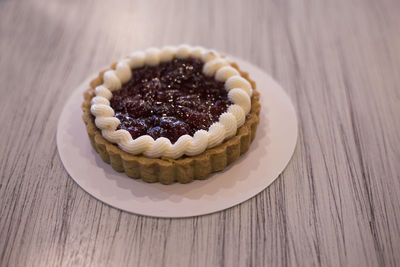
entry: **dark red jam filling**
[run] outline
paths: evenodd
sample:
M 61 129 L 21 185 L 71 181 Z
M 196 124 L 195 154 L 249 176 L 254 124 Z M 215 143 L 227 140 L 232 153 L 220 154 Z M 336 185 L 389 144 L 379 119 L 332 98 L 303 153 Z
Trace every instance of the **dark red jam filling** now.
M 114 91 L 110 106 L 115 110 L 115 115 L 121 122 L 118 128 L 128 130 L 133 138 L 148 134 L 154 138 L 166 137 L 174 144 L 180 136 L 187 134 L 192 136 L 198 129 L 208 130 L 211 124 L 218 121 L 220 115 L 225 112 L 230 104 L 223 82 L 218 82 L 212 77 L 205 76 L 202 71 L 203 61 L 196 59 L 190 58 L 188 59 L 175 59 L 170 62 L 163 63 L 155 67 L 147 66 L 133 70 L 131 80 L 124 84 L 121 89 Z

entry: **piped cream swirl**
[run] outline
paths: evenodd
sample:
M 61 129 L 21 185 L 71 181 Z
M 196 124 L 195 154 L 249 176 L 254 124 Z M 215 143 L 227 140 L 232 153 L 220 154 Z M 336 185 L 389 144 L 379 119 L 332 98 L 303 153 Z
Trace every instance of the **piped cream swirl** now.
M 238 128 L 244 124 L 246 115 L 251 111 L 252 85 L 232 66 L 227 58 L 220 56 L 217 52 L 199 47 L 191 47 L 187 45 L 181 45 L 177 47 L 167 46 L 160 49 L 156 48 L 149 48 L 143 52 L 135 52 L 129 57 L 118 62 L 115 69 L 106 71 L 103 76 L 103 84 L 95 87 L 95 96 L 91 102 L 91 112 L 95 117 L 95 124 L 101 131 L 104 138 L 111 142 L 116 144 L 123 150 L 134 155 L 142 154 L 151 158 L 165 157 L 175 159 L 184 155 L 191 156 L 197 155 L 209 148 L 215 147 L 236 134 Z M 161 63 L 170 61 L 174 58 L 184 59 L 190 57 L 200 59 L 204 62 L 203 73 L 208 76 L 213 76 L 217 81 L 224 82 L 224 86 L 228 93 L 228 98 L 233 104 L 228 107 L 227 111 L 220 115 L 219 120 L 211 125 L 208 131 L 202 130 L 196 131 L 193 137 L 188 135 L 182 135 L 173 145 L 168 138 L 161 137 L 154 140 L 150 135 L 144 135 L 134 139 L 127 130 L 116 130 L 120 122 L 115 116 L 109 101 L 112 97 L 112 91 L 120 89 L 122 85 L 130 80 L 132 76 L 132 69 L 139 68 L 146 65 L 156 66 Z

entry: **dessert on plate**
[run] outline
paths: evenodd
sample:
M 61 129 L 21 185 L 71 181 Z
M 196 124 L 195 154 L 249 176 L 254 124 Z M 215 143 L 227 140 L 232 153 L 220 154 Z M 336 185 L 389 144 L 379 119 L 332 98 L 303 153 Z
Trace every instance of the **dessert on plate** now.
M 150 48 L 144 51 L 135 52 L 131 55 L 111 65 L 109 69 L 101 71 L 97 77 L 91 81 L 90 88 L 85 91 L 82 107 L 84 120 L 91 143 L 104 161 L 110 164 L 116 171 L 125 172 L 128 176 L 148 182 L 159 182 L 165 184 L 170 184 L 175 182 L 186 183 L 196 179 L 207 179 L 212 172 L 221 171 L 247 151 L 256 133 L 260 113 L 259 93 L 255 88 L 255 84 L 246 72 L 242 71 L 237 64 L 211 50 L 183 45 L 176 47 Z

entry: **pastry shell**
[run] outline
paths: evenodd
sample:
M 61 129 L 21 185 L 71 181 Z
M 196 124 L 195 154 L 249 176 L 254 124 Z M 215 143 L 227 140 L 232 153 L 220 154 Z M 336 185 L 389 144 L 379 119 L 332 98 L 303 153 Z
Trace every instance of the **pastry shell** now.
M 198 155 L 192 156 L 183 156 L 177 159 L 163 158 L 149 158 L 142 155 L 132 155 L 122 150 L 116 145 L 106 140 L 94 123 L 94 118 L 90 111 L 91 103 L 91 99 L 95 96 L 94 89 L 103 83 L 103 73 L 109 69 L 101 71 L 98 76 L 90 82 L 90 87 L 84 93 L 84 101 L 82 105 L 83 117 L 91 144 L 105 162 L 111 165 L 113 169 L 119 172 L 124 172 L 127 176 L 149 182 L 159 182 L 163 184 L 171 184 L 175 182 L 184 183 L 188 183 L 196 179 L 207 179 L 213 172 L 222 171 L 249 149 L 251 143 L 254 139 L 259 121 L 259 115 L 261 107 L 259 100 L 260 95 L 256 88 L 255 82 L 249 78 L 248 73 L 241 71 L 236 63 L 230 64 L 239 71 L 241 75 L 251 83 L 253 90 L 253 94 L 251 98 L 252 107 L 250 112 L 246 117 L 245 123 L 238 129 L 236 135 L 217 146 L 209 149 Z M 115 69 L 116 63 L 113 63 L 110 69 Z

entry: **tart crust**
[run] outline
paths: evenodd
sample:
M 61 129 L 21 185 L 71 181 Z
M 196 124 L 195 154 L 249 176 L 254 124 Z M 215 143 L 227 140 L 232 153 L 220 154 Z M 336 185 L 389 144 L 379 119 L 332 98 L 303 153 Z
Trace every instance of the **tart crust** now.
M 256 89 L 256 85 L 254 81 L 250 79 L 248 73 L 241 71 L 236 63 L 231 63 L 232 66 L 240 72 L 241 76 L 251 83 L 253 90 L 253 94 L 251 98 L 251 111 L 246 117 L 246 121 L 237 131 L 236 135 L 217 146 L 209 149 L 198 155 L 194 156 L 183 156 L 177 159 L 163 158 L 149 158 L 142 155 L 132 155 L 122 150 L 116 145 L 106 140 L 94 123 L 94 118 L 90 111 L 91 103 L 91 99 L 95 96 L 94 89 L 103 83 L 103 76 L 104 72 L 111 69 L 115 69 L 117 63 L 113 63 L 110 68 L 100 72 L 98 76 L 90 82 L 90 87 L 84 93 L 84 101 L 82 105 L 83 114 L 82 117 L 85 123 L 89 138 L 93 147 L 100 155 L 103 161 L 111 165 L 113 169 L 119 172 L 124 172 L 127 176 L 149 182 L 159 182 L 163 184 L 171 184 L 175 182 L 184 183 L 188 183 L 196 179 L 207 179 L 214 172 L 220 171 L 224 169 L 238 158 L 249 149 L 251 142 L 254 140 L 259 120 L 259 115 L 261 107 L 259 100 L 260 94 Z

